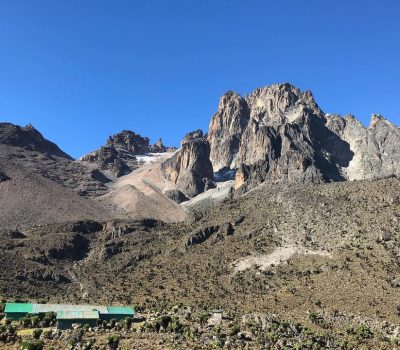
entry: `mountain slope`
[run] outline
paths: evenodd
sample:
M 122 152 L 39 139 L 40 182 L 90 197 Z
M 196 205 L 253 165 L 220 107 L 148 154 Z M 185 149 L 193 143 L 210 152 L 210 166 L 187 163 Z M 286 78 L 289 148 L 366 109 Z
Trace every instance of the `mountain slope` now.
M 105 219 L 111 216 L 103 208 L 92 201 L 82 197 L 73 191 L 53 181 L 33 172 L 28 170 L 20 164 L 15 164 L 8 159 L 0 156 L 0 167 L 10 180 L 0 182 L 0 219 L 1 227 L 8 227 L 12 228 L 28 226 L 53 222 L 62 222 L 67 220 L 92 219 Z
M 398 322 L 397 306 L 400 295 L 398 278 L 399 258 L 400 183 L 397 178 L 375 181 L 344 182 L 318 185 L 263 185 L 234 200 L 229 200 L 197 215 L 197 220 L 190 223 L 168 224 L 147 220 L 139 222 L 119 221 L 103 222 L 90 231 L 80 225 L 51 225 L 23 230 L 24 239 L 1 235 L 0 243 L 8 248 L 0 263 L 6 267 L 1 286 L 3 294 L 10 295 L 16 294 L 34 298 L 46 294 L 49 289 L 48 300 L 56 300 L 109 303 L 115 301 L 148 305 L 183 302 L 188 305 L 244 312 L 260 312 L 278 314 L 285 318 L 306 322 L 310 311 L 323 314 L 334 323 L 357 315 L 362 320 Z M 65 276 L 67 280 L 62 283 L 50 278 L 43 281 L 41 275 L 32 272 L 49 270 L 55 276 Z M 82 235 L 88 242 L 83 246 L 78 245 L 80 240 L 71 241 L 75 235 Z M 21 275 L 21 283 L 12 283 L 17 273 Z M 71 255 L 78 249 L 84 249 L 80 256 Z M 62 255 L 53 255 L 54 250 L 63 251 Z M 53 240 L 58 236 L 67 242 Z M 67 278 L 72 273 L 75 279 Z

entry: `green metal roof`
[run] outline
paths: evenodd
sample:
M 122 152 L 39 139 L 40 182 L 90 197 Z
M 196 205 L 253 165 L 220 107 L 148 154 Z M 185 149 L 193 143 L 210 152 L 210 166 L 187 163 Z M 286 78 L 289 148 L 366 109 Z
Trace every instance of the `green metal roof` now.
M 108 314 L 133 315 L 136 313 L 132 307 L 114 306 L 109 306 L 107 307 L 108 311 Z
M 6 303 L 5 309 L 5 313 L 32 313 L 33 308 L 33 304 L 29 303 Z
M 66 319 L 98 319 L 99 317 L 99 312 L 97 311 L 59 311 L 57 314 L 57 320 Z
M 85 313 L 96 312 L 101 314 L 120 315 L 134 316 L 135 311 L 132 307 L 118 306 L 111 306 L 81 305 L 57 304 L 43 304 L 21 303 L 6 303 L 5 312 L 8 313 L 31 313 L 36 314 L 50 312 L 56 312 L 58 316 L 58 314 L 77 313 Z

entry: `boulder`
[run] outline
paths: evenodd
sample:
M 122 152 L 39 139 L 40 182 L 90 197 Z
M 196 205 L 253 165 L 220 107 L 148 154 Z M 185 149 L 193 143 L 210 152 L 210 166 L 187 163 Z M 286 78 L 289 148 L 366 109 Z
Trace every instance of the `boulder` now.
M 164 190 L 164 195 L 179 204 L 183 202 L 188 201 L 189 199 L 185 194 L 178 190 L 166 190 L 165 192 Z

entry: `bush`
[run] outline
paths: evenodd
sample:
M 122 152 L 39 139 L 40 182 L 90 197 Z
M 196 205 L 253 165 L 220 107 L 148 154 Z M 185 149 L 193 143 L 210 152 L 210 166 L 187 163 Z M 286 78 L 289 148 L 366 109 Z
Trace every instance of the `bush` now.
M 209 318 L 209 313 L 207 312 L 202 312 L 199 316 L 199 321 L 201 325 L 205 324 Z
M 43 318 L 42 322 L 44 327 L 47 327 L 55 324 L 56 322 L 56 313 L 52 312 L 47 312 Z
M 130 328 L 133 322 L 133 318 L 131 317 L 126 317 L 125 320 L 125 324 L 127 328 Z
M 42 340 L 35 340 L 29 341 L 31 340 L 26 340 L 21 343 L 21 349 L 24 350 L 43 350 L 44 345 L 44 341 Z
M 45 330 L 44 332 L 43 330 L 42 337 L 45 339 L 50 339 L 51 337 L 51 331 L 47 330 Z
M 20 324 L 25 327 L 30 327 L 32 325 L 31 318 L 28 316 L 24 317 L 23 316 L 20 320 Z
M 118 348 L 120 337 L 117 335 L 111 335 L 113 336 L 109 336 L 107 339 L 108 346 L 110 350 L 116 350 Z
M 38 339 L 39 339 L 43 331 L 40 329 L 34 329 L 33 332 L 33 338 Z
M 184 331 L 185 327 L 180 323 L 179 319 L 175 319 L 171 321 L 170 321 L 166 329 L 167 329 L 167 331 L 175 333 L 181 333 Z
M 373 334 L 372 332 L 366 325 L 362 324 L 354 328 L 352 328 L 348 330 L 348 333 L 354 335 L 356 339 L 360 340 L 372 338 Z
M 39 325 L 40 319 L 38 316 L 32 316 L 31 319 L 31 323 L 33 327 L 37 327 Z
M 82 347 L 82 350 L 88 350 L 92 349 L 93 345 L 94 345 L 95 341 L 94 339 L 92 339 L 88 340 Z
M 240 328 L 239 325 L 235 324 L 233 324 L 230 329 L 229 331 L 229 335 L 232 336 L 233 336 L 240 332 Z
M 171 316 L 167 315 L 163 315 L 158 318 L 157 319 L 155 323 L 155 327 L 156 331 L 159 331 L 162 326 L 165 330 L 166 330 L 168 326 L 171 322 L 172 320 Z

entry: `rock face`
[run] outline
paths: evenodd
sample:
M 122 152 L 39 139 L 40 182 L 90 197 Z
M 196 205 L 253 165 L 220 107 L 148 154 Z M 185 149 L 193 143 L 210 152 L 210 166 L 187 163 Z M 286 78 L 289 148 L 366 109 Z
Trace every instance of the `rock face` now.
M 210 157 L 214 172 L 222 172 L 231 169 L 236 169 L 235 188 L 249 188 L 264 181 L 279 182 L 283 181 L 290 182 L 317 183 L 329 181 L 336 181 L 377 178 L 399 174 L 400 170 L 399 162 L 400 140 L 399 128 L 379 116 L 373 116 L 370 127 L 366 128 L 352 117 L 343 118 L 324 114 L 316 103 L 310 91 L 301 91 L 292 85 L 285 83 L 257 89 L 248 96 L 243 97 L 233 92 L 228 92 L 221 98 L 217 113 L 213 116 L 209 126 L 208 139 L 210 146 Z
M 109 137 L 107 141 L 105 146 L 111 148 L 117 149 L 121 149 L 129 152 L 133 154 L 144 154 L 150 152 L 149 138 L 145 137 L 128 130 L 124 130 L 119 133 Z
M 56 144 L 44 138 L 40 132 L 38 131 L 30 124 L 24 127 L 17 126 L 11 123 L 0 123 L 0 144 L 3 144 L 11 146 L 16 146 L 24 148 L 31 151 L 35 151 L 68 159 L 72 161 L 72 157 L 71 157 L 60 149 Z
M 123 131 L 108 138 L 105 146 L 96 151 L 82 157 L 80 160 L 84 162 L 97 165 L 99 169 L 109 171 L 109 174 L 115 177 L 119 177 L 128 174 L 139 167 L 139 165 L 135 155 L 144 155 L 150 153 L 162 153 L 172 149 L 164 146 L 161 138 L 152 146 L 148 138 L 127 130 L 123 130 Z
M 377 179 L 392 176 L 400 176 L 400 129 L 380 115 L 373 114 L 370 123 L 369 127 L 365 127 L 351 115 L 344 118 L 337 116 L 331 116 L 327 117 L 327 126 L 341 138 L 349 143 L 351 149 L 354 153 L 354 156 L 349 163 L 348 167 L 344 167 L 342 170 L 346 179 L 350 180 L 371 179 Z
M 182 142 L 180 150 L 167 160 L 161 165 L 161 170 L 165 178 L 176 184 L 176 188 L 189 197 L 193 197 L 202 192 L 207 188 L 209 188 L 213 178 L 213 172 L 212 165 L 209 158 L 210 154 L 210 147 L 208 142 L 201 130 L 197 130 L 186 135 Z

